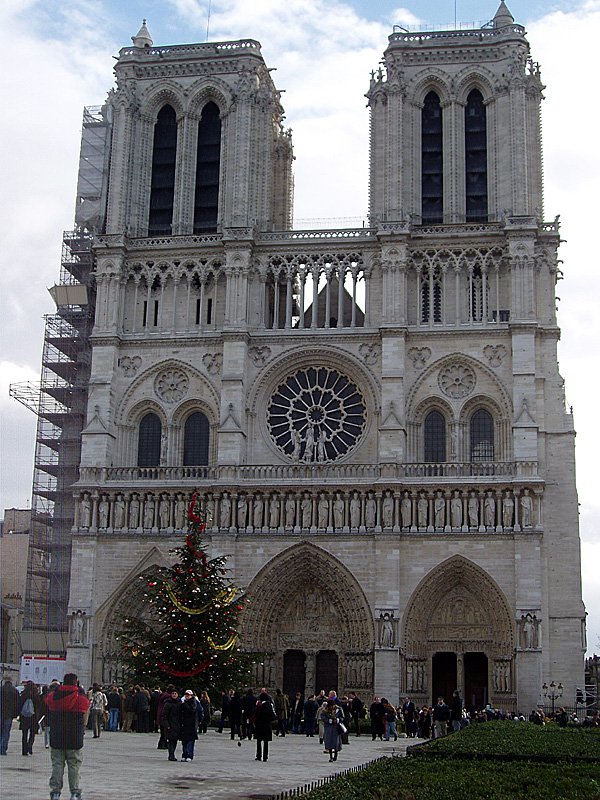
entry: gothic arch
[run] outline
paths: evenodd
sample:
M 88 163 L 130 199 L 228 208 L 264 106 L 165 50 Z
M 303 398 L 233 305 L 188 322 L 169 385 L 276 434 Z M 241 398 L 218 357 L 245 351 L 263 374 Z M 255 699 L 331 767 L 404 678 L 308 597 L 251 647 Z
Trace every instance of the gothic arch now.
M 485 104 L 489 103 L 494 97 L 494 85 L 495 79 L 492 73 L 484 67 L 480 65 L 475 69 L 469 65 L 458 73 L 455 78 L 456 92 L 456 97 L 458 102 L 465 105 L 469 94 L 473 89 L 477 89 L 481 92 Z
M 240 641 L 245 650 L 257 652 L 275 652 L 283 650 L 290 642 L 301 648 L 313 646 L 321 637 L 325 649 L 336 643 L 342 651 L 371 652 L 374 645 L 374 626 L 372 613 L 363 589 L 347 567 L 327 551 L 307 541 L 303 541 L 286 549 L 268 562 L 251 581 L 246 592 L 250 602 L 241 619 Z M 326 599 L 327 608 L 321 607 L 321 615 L 306 610 L 307 597 Z M 304 603 L 304 612 L 298 616 L 298 602 Z
M 457 646 L 465 650 L 484 651 L 491 658 L 503 657 L 510 658 L 514 654 L 516 643 L 513 617 L 506 597 L 496 582 L 485 570 L 461 555 L 455 555 L 433 568 L 422 580 L 412 594 L 406 608 L 403 623 L 403 648 L 405 657 L 420 659 L 429 657 L 436 651 L 452 650 Z
M 188 95 L 190 98 L 188 109 L 190 113 L 199 116 L 201 115 L 203 107 L 209 102 L 213 102 L 218 106 L 222 120 L 229 110 L 232 103 L 231 91 L 229 86 L 225 83 L 214 78 L 212 78 L 210 83 L 206 83 L 206 79 L 202 79 L 191 86 L 188 90 Z
M 171 105 L 175 112 L 178 122 L 184 112 L 184 102 L 182 97 L 180 88 L 177 84 L 166 81 L 162 81 L 154 85 L 150 91 L 142 98 L 140 105 L 140 112 L 155 122 L 159 112 L 164 105 Z
M 427 94 L 433 90 L 439 97 L 442 106 L 450 102 L 451 97 L 450 88 L 447 81 L 447 74 L 434 68 L 422 71 L 415 76 L 408 89 L 407 95 L 412 102 L 421 107 Z

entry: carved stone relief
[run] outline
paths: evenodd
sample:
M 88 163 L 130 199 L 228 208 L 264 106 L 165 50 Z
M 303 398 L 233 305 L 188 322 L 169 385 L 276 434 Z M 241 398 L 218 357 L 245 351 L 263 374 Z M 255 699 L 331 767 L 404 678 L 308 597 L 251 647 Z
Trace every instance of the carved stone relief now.
M 441 369 L 438 378 L 438 383 L 442 392 L 447 396 L 453 399 L 463 398 L 471 394 L 476 384 L 476 375 L 473 369 L 468 365 L 457 362 L 448 365 Z
M 142 361 L 141 357 L 137 356 L 130 357 L 128 356 L 121 356 L 119 363 L 120 367 L 123 374 L 129 377 L 135 375 L 141 365 Z
M 179 369 L 169 369 L 161 372 L 157 375 L 154 384 L 154 390 L 156 395 L 165 402 L 172 403 L 179 401 L 187 394 L 189 383 L 188 377 L 184 371 Z
M 487 345 L 483 348 L 483 352 L 491 367 L 499 367 L 507 354 L 507 350 L 505 346 L 501 344 L 497 345 Z
M 221 372 L 222 364 L 222 353 L 206 353 L 202 359 L 204 365 L 209 373 L 213 375 L 219 374 Z
M 420 370 L 424 367 L 431 356 L 431 349 L 427 347 L 423 347 L 421 348 L 410 348 L 408 351 L 408 357 L 412 360 L 414 368 Z

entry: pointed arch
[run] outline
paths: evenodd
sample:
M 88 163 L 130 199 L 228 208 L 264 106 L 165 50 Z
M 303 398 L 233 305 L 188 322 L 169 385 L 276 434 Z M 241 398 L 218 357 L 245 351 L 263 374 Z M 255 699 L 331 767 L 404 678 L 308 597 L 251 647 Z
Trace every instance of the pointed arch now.
M 433 568 L 422 580 L 412 594 L 406 608 L 403 620 L 403 647 L 406 658 L 425 659 L 437 651 L 452 650 L 458 645 L 462 650 L 485 651 L 489 657 L 512 657 L 516 647 L 514 621 L 507 598 L 494 579 L 482 568 L 462 555 L 455 555 Z
M 240 640 L 244 648 L 251 651 L 270 652 L 281 650 L 279 639 L 298 602 L 309 594 L 326 599 L 329 606 L 322 614 L 323 619 L 337 618 L 337 630 L 323 631 L 324 641 L 337 641 L 343 651 L 370 652 L 374 645 L 374 629 L 373 616 L 366 597 L 359 583 L 347 567 L 329 552 L 307 541 L 303 541 L 286 549 L 268 562 L 253 578 L 247 590 L 250 603 L 241 620 Z M 303 635 L 308 641 L 320 632 L 312 628 L 296 634 L 298 646 L 303 644 Z M 319 616 L 312 620 L 317 628 Z

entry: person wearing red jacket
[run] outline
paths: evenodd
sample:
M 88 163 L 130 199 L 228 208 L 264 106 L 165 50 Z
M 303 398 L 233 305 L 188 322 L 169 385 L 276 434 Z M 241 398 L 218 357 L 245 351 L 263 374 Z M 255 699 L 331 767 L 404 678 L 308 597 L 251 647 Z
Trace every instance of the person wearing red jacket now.
M 81 800 L 80 779 L 80 770 L 83 759 L 83 740 L 90 704 L 85 692 L 78 684 L 77 677 L 74 673 L 69 673 L 64 676 L 63 683 L 53 691 L 48 693 L 47 704 L 50 726 L 50 749 L 52 772 L 49 783 L 51 794 L 51 800 L 59 800 L 62 788 L 65 763 L 67 764 L 69 785 L 72 800 Z

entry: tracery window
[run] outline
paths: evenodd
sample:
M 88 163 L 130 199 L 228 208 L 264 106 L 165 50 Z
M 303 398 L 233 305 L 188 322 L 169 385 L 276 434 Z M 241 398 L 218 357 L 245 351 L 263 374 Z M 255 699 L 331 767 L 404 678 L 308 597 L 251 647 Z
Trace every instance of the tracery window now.
M 487 318 L 488 296 L 488 285 L 480 266 L 476 265 L 469 274 L 468 295 L 468 302 L 470 317 L 471 321 L 479 322 L 483 321 Z
M 165 105 L 158 114 L 154 130 L 150 203 L 148 230 L 149 235 L 171 234 L 174 201 L 176 152 L 177 146 L 177 123 L 175 111 L 170 105 Z
M 487 187 L 487 136 L 486 109 L 481 92 L 474 88 L 468 95 L 465 111 L 465 165 L 466 221 L 487 221 L 488 208 Z
M 422 223 L 443 223 L 443 142 L 442 111 L 439 97 L 433 90 L 426 95 L 421 115 L 422 130 L 421 134 L 422 204 Z
M 139 425 L 138 440 L 138 466 L 156 466 L 160 465 L 161 445 L 162 425 L 158 416 L 151 411 L 142 418 Z
M 437 266 L 423 272 L 421 280 L 421 322 L 426 323 L 428 322 L 441 323 L 442 319 L 442 272 L 440 267 Z
M 446 461 L 446 425 L 444 416 L 438 410 L 434 410 L 428 413 L 424 421 L 424 463 L 438 463 Z
M 470 460 L 478 462 L 483 461 L 494 461 L 494 423 L 491 415 L 486 409 L 478 409 L 472 416 L 470 422 Z
M 219 108 L 214 102 L 209 102 L 203 108 L 198 128 L 197 162 L 196 169 L 194 215 L 194 233 L 210 233 L 217 231 L 219 188 L 221 139 L 221 124 Z
M 191 466 L 208 465 L 209 443 L 209 425 L 207 417 L 201 412 L 194 412 L 187 418 L 184 428 L 184 443 L 183 466 Z

